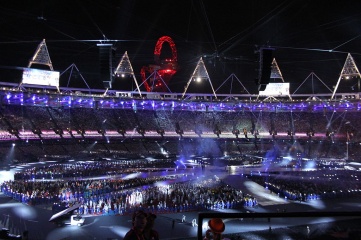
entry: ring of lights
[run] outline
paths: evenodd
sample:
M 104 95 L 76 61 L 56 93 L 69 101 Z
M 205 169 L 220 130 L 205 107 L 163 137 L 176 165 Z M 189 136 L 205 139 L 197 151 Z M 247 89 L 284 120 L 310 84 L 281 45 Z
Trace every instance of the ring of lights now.
M 166 78 L 166 82 L 168 82 L 173 74 L 177 71 L 173 68 L 171 72 L 167 71 L 162 73 L 162 68 L 166 65 L 172 65 L 173 63 L 174 67 L 177 63 L 177 53 L 176 46 L 173 40 L 168 36 L 163 36 L 158 39 L 154 51 L 154 60 L 156 65 L 144 66 L 142 67 L 140 72 L 142 81 L 145 87 L 147 92 L 152 92 L 153 87 L 152 85 L 151 87 L 149 82 L 156 82 L 160 80 L 160 76 L 159 75 L 155 75 L 148 83 L 146 75 L 147 71 L 148 72 L 152 74 L 156 69 L 164 79 L 165 78 Z M 160 58 L 161 52 L 162 52 L 162 48 L 164 43 L 168 43 L 171 49 L 172 55 L 171 59 L 166 59 L 164 64 Z

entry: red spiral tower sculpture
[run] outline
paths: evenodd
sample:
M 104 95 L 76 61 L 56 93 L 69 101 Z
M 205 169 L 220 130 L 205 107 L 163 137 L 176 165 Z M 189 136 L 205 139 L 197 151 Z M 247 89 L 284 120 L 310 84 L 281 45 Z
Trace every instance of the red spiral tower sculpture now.
M 168 36 L 162 36 L 157 42 L 154 51 L 154 59 L 155 63 L 148 66 L 143 66 L 141 69 L 141 77 L 145 87 L 148 92 L 167 92 L 168 84 L 175 73 L 176 73 L 178 65 L 177 64 L 177 52 L 175 44 L 172 39 Z M 170 58 L 160 59 L 161 52 L 164 42 L 168 43 L 171 49 L 172 55 Z M 149 74 L 147 78 L 147 73 Z

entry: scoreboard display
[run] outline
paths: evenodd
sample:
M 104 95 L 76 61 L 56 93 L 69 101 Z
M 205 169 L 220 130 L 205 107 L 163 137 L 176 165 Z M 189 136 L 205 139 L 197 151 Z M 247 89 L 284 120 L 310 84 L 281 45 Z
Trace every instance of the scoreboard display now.
M 22 83 L 25 84 L 37 85 L 50 86 L 59 87 L 59 81 L 60 73 L 56 71 L 41 70 L 39 69 L 25 68 L 23 71 L 22 79 Z
M 288 83 L 268 83 L 264 91 L 259 91 L 259 95 L 262 96 L 289 96 L 289 92 L 290 84 Z

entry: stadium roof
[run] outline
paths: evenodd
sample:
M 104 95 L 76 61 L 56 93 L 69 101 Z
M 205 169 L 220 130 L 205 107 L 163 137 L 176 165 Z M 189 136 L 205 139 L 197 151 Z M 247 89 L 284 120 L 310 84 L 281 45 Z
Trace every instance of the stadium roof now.
M 262 46 L 274 49 L 273 56 L 276 60 L 285 82 L 291 82 L 291 93 L 311 93 L 315 88 L 319 91 L 334 89 L 348 54 L 351 54 L 356 64 L 361 64 L 360 26 L 361 22 L 361 2 L 355 1 L 338 2 L 301 0 L 287 1 L 213 1 L 153 1 L 149 2 L 128 0 L 120 1 L 111 0 L 107 1 L 28 1 L 4 2 L 0 8 L 0 24 L 2 31 L 0 38 L 0 82 L 21 82 L 21 69 L 28 65 L 39 43 L 45 38 L 54 70 L 62 72 L 74 63 L 91 88 L 104 88 L 99 78 L 99 43 L 113 43 L 114 69 L 126 50 L 139 83 L 141 79 L 140 72 L 142 67 L 154 64 L 154 50 L 157 40 L 162 36 L 169 36 L 174 40 L 177 50 L 179 68 L 169 83 L 170 91 L 182 93 L 200 58 L 202 57 L 215 90 L 233 73 L 251 93 L 256 93 L 257 87 L 254 80 L 258 74 L 259 57 L 256 53 Z M 134 90 L 134 80 L 116 79 L 112 88 L 126 90 Z M 243 88 L 237 81 L 228 81 L 222 88 L 227 94 L 231 91 L 241 93 Z M 212 93 L 209 85 L 189 85 L 189 91 Z M 78 74 L 71 79 L 71 87 L 86 87 Z M 349 82 L 347 87 L 343 81 L 339 86 L 345 91 L 357 91 L 357 83 Z M 312 86 L 303 83 L 301 90 L 297 88 L 309 77 L 312 72 L 318 77 Z M 164 44 L 161 57 L 169 55 L 171 49 Z M 68 79 L 64 74 L 59 83 L 65 85 Z

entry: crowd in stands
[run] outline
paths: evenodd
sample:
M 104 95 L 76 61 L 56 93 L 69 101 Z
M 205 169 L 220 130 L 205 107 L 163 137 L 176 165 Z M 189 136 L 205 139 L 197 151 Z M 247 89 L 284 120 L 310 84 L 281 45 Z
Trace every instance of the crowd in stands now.
M 257 205 L 257 201 L 254 197 L 248 196 L 244 196 L 240 190 L 237 190 L 215 179 L 209 179 L 198 182 L 177 182 L 171 177 L 155 177 L 151 178 L 113 179 L 93 180 L 78 180 L 36 181 L 27 181 L 19 180 L 2 182 L 1 187 L 1 191 L 7 195 L 20 202 L 33 205 L 42 205 L 57 204 L 70 205 L 76 202 L 82 203 L 80 210 L 80 214 L 122 214 L 131 213 L 136 208 L 140 208 L 148 211 L 157 212 L 175 212 L 190 211 L 210 209 L 220 209 L 239 208 L 243 206 L 248 206 L 253 207 Z M 161 185 L 154 184 L 162 181 Z
M 257 206 L 257 199 L 227 185 L 217 178 L 183 182 L 177 182 L 176 175 L 169 177 L 135 178 L 127 179 L 116 178 L 106 179 L 64 179 L 35 181 L 23 176 L 29 176 L 25 174 L 15 180 L 3 182 L 1 186 L 1 191 L 15 199 L 21 202 L 34 205 L 43 204 L 57 204 L 62 202 L 68 204 L 81 201 L 82 205 L 80 212 L 84 214 L 125 214 L 132 211 L 136 208 L 142 208 L 148 211 L 167 212 L 192 211 L 196 210 L 236 208 L 247 206 L 253 207 Z M 315 199 L 325 199 L 357 196 L 361 195 L 361 187 L 359 183 L 359 175 L 358 171 L 344 170 L 325 169 L 312 171 L 298 171 L 268 172 L 245 175 L 251 180 L 263 186 L 283 198 L 298 201 L 307 201 Z M 62 171 L 71 171 L 71 167 L 65 165 Z M 104 173 L 94 169 L 94 175 Z M 38 168 L 40 173 L 44 168 Z M 37 172 L 33 168 L 31 172 Z
M 79 161 L 72 163 L 59 163 L 38 167 L 28 168 L 14 174 L 14 179 L 17 180 L 39 180 L 37 179 L 46 180 L 68 178 L 87 178 L 95 176 L 114 176 L 137 172 L 141 169 L 144 171 L 157 171 L 167 169 L 173 169 L 175 166 L 174 162 L 166 159 L 155 161 L 149 161 L 142 159 L 137 160 L 119 161 L 86 161 L 88 162 Z
M 39 138 L 33 131 L 37 128 L 43 132 L 52 133 L 57 140 L 49 140 L 39 143 L 21 143 L 12 148 L 12 156 L 8 155 L 10 146 L 0 146 L 0 153 L 4 159 L 13 159 L 19 161 L 30 161 L 44 159 L 69 159 L 74 156 L 78 159 L 97 156 L 119 158 L 123 156 L 130 157 L 175 155 L 179 154 L 189 156 L 197 154 L 202 155 L 222 156 L 226 153 L 232 155 L 270 151 L 277 148 L 279 152 L 295 147 L 288 141 L 293 137 L 288 133 L 296 134 L 299 145 L 296 150 L 305 157 L 312 158 L 330 157 L 335 158 L 345 158 L 347 149 L 347 158 L 354 159 L 361 154 L 361 147 L 358 143 L 360 137 L 358 131 L 360 127 L 358 112 L 310 111 L 287 111 L 283 110 L 267 111 L 251 111 L 250 107 L 239 111 L 232 111 L 176 110 L 157 108 L 152 109 L 112 108 L 95 108 L 91 106 L 86 106 L 70 108 L 44 106 L 10 105 L 4 104 L 0 112 L 3 120 L 0 124 L 0 130 L 7 139 L 10 129 L 16 129 L 22 132 L 27 132 L 30 137 Z M 122 128 L 127 134 L 133 133 L 138 135 L 138 128 L 143 128 L 147 137 L 147 132 L 155 133 L 159 129 L 174 133 L 178 127 L 185 132 L 193 132 L 197 129 L 204 133 L 214 134 L 214 130 L 218 129 L 222 133 L 230 133 L 235 129 L 239 130 L 238 140 L 234 141 L 214 138 L 169 139 L 165 138 L 163 142 L 146 138 L 135 142 L 132 138 L 123 138 L 118 131 Z M 115 133 L 118 139 L 112 139 L 94 144 L 94 139 L 89 138 L 90 134 L 101 138 L 99 130 Z M 53 131 L 60 128 L 67 137 L 59 141 L 59 136 Z M 259 142 L 254 141 L 256 131 L 268 135 L 258 136 Z M 272 129 L 279 134 L 274 136 L 274 143 L 269 133 Z M 92 116 L 85 121 L 83 116 Z M 306 136 L 311 130 L 314 135 Z M 15 141 L 16 136 L 11 135 Z
M 147 211 L 164 212 L 171 212 L 190 211 L 210 209 L 220 209 L 239 208 L 244 206 L 257 207 L 257 201 L 253 196 L 245 195 L 241 191 L 227 185 L 215 177 L 201 180 L 183 180 L 177 179 L 183 175 L 172 174 L 175 169 L 170 167 L 170 162 L 160 160 L 152 162 L 152 166 L 156 165 L 160 168 L 151 168 L 146 161 L 138 161 L 134 160 L 129 162 L 125 161 L 104 161 L 61 163 L 38 167 L 32 167 L 16 173 L 13 181 L 6 181 L 1 184 L 1 191 L 16 200 L 31 205 L 47 205 L 51 204 L 55 207 L 74 204 L 75 202 L 82 203 L 79 211 L 83 214 L 128 214 L 136 208 L 142 208 Z M 166 176 L 146 177 L 127 177 L 132 173 L 142 171 L 161 171 L 170 171 Z
M 271 172 L 247 175 L 249 179 L 277 194 L 281 197 L 297 201 L 306 201 L 318 199 L 327 199 L 348 197 L 361 196 L 361 186 L 359 179 L 360 174 L 359 171 L 326 169 L 322 170 L 308 171 L 296 171 L 269 173 Z
M 157 181 L 167 180 L 167 177 L 161 177 L 157 178 L 135 178 L 123 180 L 124 179 L 107 179 L 99 180 L 95 179 L 73 180 L 62 180 L 58 179 L 53 181 L 40 181 L 22 180 L 6 181 L 1 184 L 1 190 L 6 194 L 21 202 L 32 205 L 47 204 L 58 202 L 73 202 L 82 199 L 109 193 L 120 190 L 145 186 L 152 184 Z
M 123 159 L 126 157 L 130 159 L 144 159 L 144 156 L 148 156 L 158 159 L 175 159 L 178 154 L 187 158 L 196 155 L 207 156 L 216 158 L 223 157 L 226 153 L 228 157 L 256 156 L 262 158 L 289 156 L 294 158 L 303 157 L 310 159 L 319 159 L 323 158 L 344 159 L 348 156 L 348 159 L 357 161 L 361 151 L 361 145 L 357 144 L 349 144 L 336 142 L 334 143 L 326 141 L 299 141 L 294 142 L 288 141 L 263 141 L 256 144 L 252 142 L 223 141 L 220 139 L 212 139 L 206 138 L 188 139 L 186 138 L 181 140 L 175 139 L 164 141 L 160 147 L 160 142 L 149 140 L 145 140 L 141 143 L 129 140 L 121 142 L 102 143 L 86 142 L 80 144 L 76 142 L 69 141 L 69 143 L 61 144 L 57 142 L 44 145 L 25 143 L 14 146 L 8 145 L 4 145 L 0 147 L 0 153 L 3 158 L 0 163 L 8 161 L 10 149 L 12 152 L 12 158 L 18 162 L 47 161 L 57 160 L 80 159 L 90 160 L 100 158 Z M 152 148 L 152 153 L 149 152 Z
M 244 194 L 241 190 L 229 186 L 216 177 L 197 180 L 180 180 L 177 175 L 160 176 L 143 178 L 138 177 L 124 178 L 127 174 L 140 170 L 147 171 L 157 171 L 155 167 L 147 169 L 146 161 L 114 162 L 103 161 L 50 164 L 46 166 L 29 168 L 15 174 L 15 180 L 1 183 L 1 191 L 7 195 L 20 202 L 33 205 L 65 204 L 69 205 L 77 202 L 82 204 L 79 211 L 83 214 L 127 214 L 138 208 L 154 212 L 169 212 L 196 211 L 208 209 L 221 209 L 238 208 L 246 206 L 253 207 L 258 205 L 256 197 Z M 307 201 L 315 199 L 337 198 L 357 196 L 361 195 L 361 187 L 359 181 L 359 172 L 342 168 L 327 168 L 310 171 L 295 171 L 265 172 L 246 174 L 247 178 L 257 183 L 284 198 L 297 201 Z M 170 165 L 165 161 L 162 166 L 160 163 L 152 162 L 163 170 Z
M 12 128 L 31 131 L 36 127 L 44 131 L 51 131 L 54 129 L 59 128 L 64 131 L 71 130 L 75 132 L 80 129 L 85 131 L 96 132 L 100 129 L 108 131 L 116 131 L 120 128 L 124 128 L 128 132 L 141 127 L 146 131 L 155 131 L 161 128 L 168 132 L 175 132 L 177 126 L 184 131 L 189 131 L 194 132 L 195 129 L 212 133 L 216 127 L 222 132 L 232 132 L 233 129 L 239 129 L 242 135 L 245 128 L 250 136 L 256 130 L 263 132 L 268 132 L 272 129 L 279 133 L 291 131 L 295 133 L 303 133 L 306 138 L 306 133 L 311 130 L 316 134 L 325 135 L 327 130 L 341 135 L 346 139 L 346 132 L 353 132 L 352 136 L 355 140 L 359 139 L 359 135 L 357 131 L 361 126 L 358 120 L 359 116 L 358 112 L 339 113 L 332 111 L 294 111 L 252 111 L 249 109 L 246 111 L 201 111 L 180 110 L 174 111 L 167 109 L 155 109 L 151 110 L 126 108 L 121 109 L 84 107 L 78 108 L 60 108 L 36 106 L 4 105 L 1 112 L 3 117 L 9 124 L 0 124 L 0 130 L 8 131 L 10 123 Z M 85 121 L 83 116 L 93 116 Z

